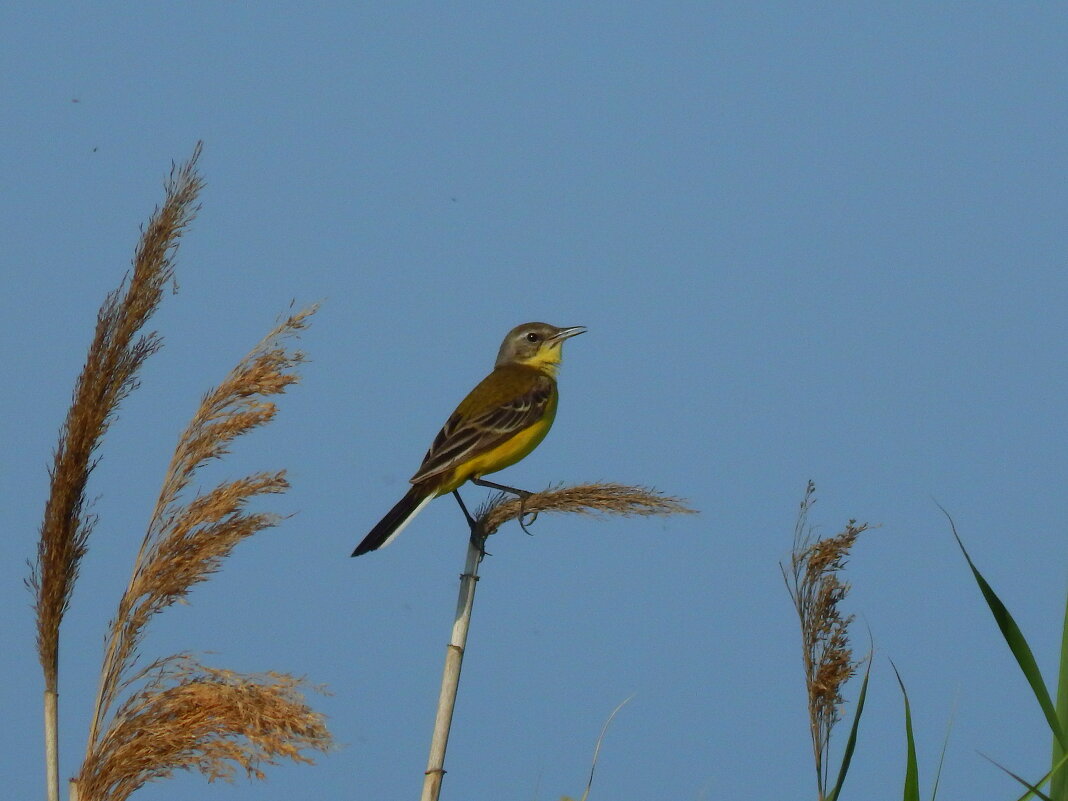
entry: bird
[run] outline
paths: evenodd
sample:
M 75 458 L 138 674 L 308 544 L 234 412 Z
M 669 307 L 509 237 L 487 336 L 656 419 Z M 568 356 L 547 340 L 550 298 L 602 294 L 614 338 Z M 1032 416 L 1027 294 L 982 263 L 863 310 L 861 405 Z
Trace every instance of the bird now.
M 411 487 L 401 500 L 374 526 L 352 553 L 353 557 L 376 550 L 390 543 L 430 501 L 448 493 L 454 494 L 474 534 L 475 523 L 456 489 L 466 482 L 513 493 L 525 498 L 531 493 L 484 480 L 483 476 L 494 473 L 518 462 L 534 450 L 546 436 L 555 418 L 558 404 L 557 376 L 564 341 L 588 330 L 583 326 L 558 327 L 540 322 L 530 322 L 515 327 L 504 337 L 492 371 L 462 400 L 433 441 L 416 473 L 410 479 Z

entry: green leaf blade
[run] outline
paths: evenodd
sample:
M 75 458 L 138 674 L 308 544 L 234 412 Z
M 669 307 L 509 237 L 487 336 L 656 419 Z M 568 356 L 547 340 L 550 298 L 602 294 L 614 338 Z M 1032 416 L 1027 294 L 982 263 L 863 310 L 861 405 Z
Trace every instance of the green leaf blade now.
M 1056 706 L 1056 714 L 1063 730 L 1068 730 L 1068 598 L 1066 598 L 1066 606 L 1062 634 Z M 1052 752 L 1053 775 L 1050 791 L 1051 797 L 1056 801 L 1068 801 L 1068 772 L 1056 769 L 1063 764 L 1068 750 L 1058 738 L 1054 737 Z
M 871 669 L 871 655 L 868 656 L 868 662 L 859 694 L 850 732 L 844 751 L 841 765 L 838 772 L 835 785 L 831 792 L 827 796 L 825 801 L 837 801 L 849 768 L 855 748 L 861 716 L 863 712 Z
M 947 514 L 953 534 L 962 552 L 1006 642 L 1031 688 L 1040 706 L 1062 754 L 1068 750 L 1068 741 L 1065 737 L 1064 727 L 1051 699 L 1036 660 L 1022 632 L 1009 611 L 977 568 L 967 552 L 951 518 Z
M 910 704 L 905 686 L 895 665 L 891 663 L 904 698 L 906 741 L 907 747 L 906 772 L 903 793 L 903 801 L 920 801 L 918 770 L 914 734 L 911 716 Z

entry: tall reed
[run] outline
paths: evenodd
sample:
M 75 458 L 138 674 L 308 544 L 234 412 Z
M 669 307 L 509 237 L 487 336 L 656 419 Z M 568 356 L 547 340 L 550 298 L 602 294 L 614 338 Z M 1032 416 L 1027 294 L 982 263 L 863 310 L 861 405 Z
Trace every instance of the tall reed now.
M 303 360 L 303 353 L 287 350 L 283 342 L 305 328 L 314 306 L 284 318 L 204 399 L 179 439 L 134 566 L 133 573 L 111 623 L 83 766 L 75 781 L 80 801 L 120 801 L 147 781 L 171 775 L 175 769 L 196 769 L 211 779 L 232 776 L 234 761 L 252 777 L 262 776 L 261 766 L 285 757 L 308 762 L 303 749 L 328 750 L 331 741 L 322 716 L 307 707 L 299 690 L 303 682 L 284 674 L 243 675 L 206 667 L 184 653 L 164 657 L 139 670 L 136 666 L 139 647 L 151 618 L 187 596 L 193 586 L 209 578 L 240 541 L 280 521 L 278 515 L 247 511 L 246 504 L 261 495 L 286 491 L 285 471 L 257 473 L 221 484 L 189 499 L 184 494 L 201 466 L 226 454 L 234 439 L 273 420 L 278 409 L 269 399 L 300 379 L 294 370 Z
M 162 345 L 156 332 L 140 333 L 161 302 L 164 287 L 173 280 L 174 260 L 179 241 L 198 211 L 197 198 L 204 184 L 195 170 L 201 147 L 198 143 L 188 162 L 172 168 L 163 205 L 155 210 L 142 234 L 134 256 L 132 273 L 107 297 L 98 314 L 94 335 L 85 363 L 75 385 L 72 402 L 63 425 L 50 470 L 50 489 L 43 516 L 36 557 L 28 581 L 35 598 L 37 651 L 44 675 L 46 778 L 48 801 L 58 801 L 58 722 L 59 632 L 96 519 L 85 494 L 102 440 L 122 401 L 138 384 L 137 374 L 145 360 Z
M 188 488 L 202 465 L 225 455 L 236 438 L 273 420 L 277 409 L 270 399 L 300 379 L 296 370 L 305 357 L 284 344 L 307 326 L 313 307 L 287 315 L 201 403 L 177 445 L 109 633 L 83 765 L 70 787 L 71 799 L 121 801 L 147 781 L 168 776 L 176 769 L 196 769 L 211 779 L 231 777 L 239 767 L 252 777 L 262 777 L 262 766 L 285 758 L 308 763 L 305 749 L 326 750 L 332 743 L 322 717 L 304 703 L 301 680 L 282 673 L 240 674 L 205 666 L 188 654 L 173 654 L 138 669 L 138 649 L 150 620 L 212 574 L 237 543 L 279 520 L 277 515 L 246 511 L 247 504 L 260 495 L 283 492 L 287 487 L 284 471 L 253 473 L 189 498 Z M 204 185 L 196 170 L 200 144 L 186 164 L 172 167 L 163 204 L 154 211 L 138 242 L 131 272 L 100 308 L 93 339 L 56 447 L 36 558 L 27 581 L 35 596 L 38 653 L 44 674 L 46 783 L 48 801 L 59 800 L 58 707 L 60 629 L 95 522 L 87 496 L 88 482 L 99 457 L 99 447 L 123 399 L 138 386 L 138 370 L 162 344 L 158 333 L 141 333 L 174 278 L 174 260 L 179 241 L 198 211 L 197 198 Z
M 840 769 L 832 787 L 830 772 L 830 750 L 832 733 L 840 719 L 844 686 L 854 675 L 861 662 L 853 660 L 848 631 L 853 615 L 843 616 L 839 607 L 851 588 L 840 576 L 856 538 L 870 527 L 851 519 L 839 534 L 826 538 L 816 538 L 808 522 L 808 515 L 815 500 L 815 484 L 809 481 L 795 526 L 794 539 L 789 568 L 781 568 L 801 626 L 804 679 L 807 693 L 810 736 L 817 779 L 818 799 L 832 801 L 837 798 L 848 769 L 867 686 L 867 675 L 859 697 L 853 726 Z
M 636 516 L 687 514 L 695 513 L 680 499 L 664 495 L 652 489 L 615 484 L 595 483 L 582 485 L 552 487 L 520 499 L 504 493 L 494 495 L 476 511 L 476 529 L 467 543 L 464 571 L 461 575 L 459 594 L 450 640 L 447 646 L 442 681 L 420 801 L 438 801 L 445 771 L 444 763 L 473 607 L 476 582 L 486 540 L 506 522 L 542 512 Z

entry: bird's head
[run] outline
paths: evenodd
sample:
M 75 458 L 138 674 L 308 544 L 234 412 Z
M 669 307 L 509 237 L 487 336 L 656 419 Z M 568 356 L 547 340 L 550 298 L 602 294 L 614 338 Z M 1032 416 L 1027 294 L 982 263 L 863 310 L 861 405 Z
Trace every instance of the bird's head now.
M 554 375 L 561 360 L 561 351 L 564 340 L 587 331 L 584 326 L 558 327 L 539 322 L 531 322 L 518 326 L 510 331 L 505 337 L 498 354 L 496 366 L 520 364 L 535 368 Z

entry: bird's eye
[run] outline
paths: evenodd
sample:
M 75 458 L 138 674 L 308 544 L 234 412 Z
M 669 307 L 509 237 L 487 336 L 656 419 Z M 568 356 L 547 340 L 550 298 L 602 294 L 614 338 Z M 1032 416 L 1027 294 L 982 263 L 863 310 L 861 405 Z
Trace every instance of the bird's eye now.
M 529 332 L 526 336 L 527 341 L 532 343 L 540 341 L 540 336 L 534 332 Z

